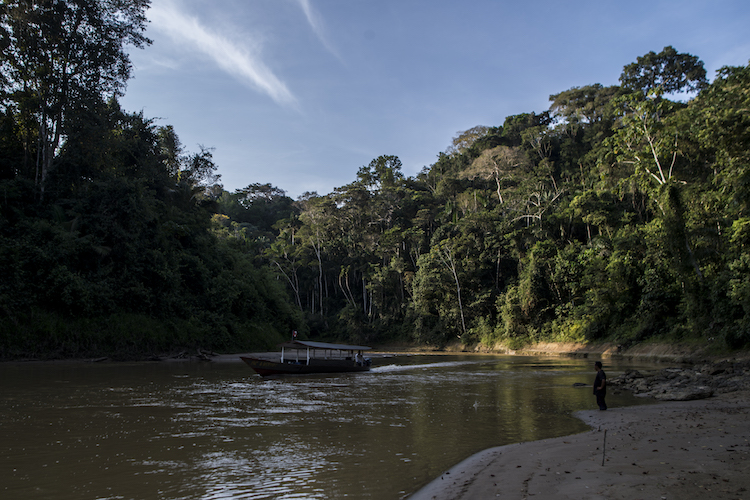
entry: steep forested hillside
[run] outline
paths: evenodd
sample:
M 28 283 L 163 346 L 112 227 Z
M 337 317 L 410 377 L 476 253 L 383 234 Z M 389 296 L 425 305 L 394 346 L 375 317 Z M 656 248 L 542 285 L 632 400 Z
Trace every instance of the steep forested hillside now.
M 211 221 L 216 209 L 214 166 L 210 150 L 192 154 L 184 151 L 172 127 L 156 127 L 148 118 L 120 110 L 117 100 L 131 69 L 124 44 L 145 45 L 145 1 L 118 2 L 83 0 L 73 2 L 3 2 L 0 14 L 0 204 L 0 357 L 39 356 L 116 355 L 127 357 L 195 347 L 221 350 L 268 347 L 301 325 L 302 315 L 289 301 L 283 286 L 266 266 L 258 265 L 238 239 L 217 238 Z
M 550 97 L 550 110 L 507 117 L 501 127 L 478 126 L 459 134 L 436 162 L 413 179 L 402 176 L 399 158 L 383 155 L 359 170 L 356 180 L 326 195 L 308 194 L 294 204 L 295 212 L 277 221 L 274 234 L 227 223 L 238 236 L 255 241 L 257 254 L 282 277 L 315 335 L 357 336 L 368 342 L 400 340 L 439 345 L 451 342 L 516 345 L 539 340 L 615 340 L 625 346 L 655 337 L 665 341 L 712 342 L 735 349 L 750 342 L 750 263 L 748 253 L 750 222 L 748 211 L 750 68 L 724 67 L 709 85 L 701 60 L 668 47 L 661 52 L 647 54 L 624 67 L 619 86 L 592 84 L 565 90 Z M 289 205 L 284 196 L 251 199 L 239 192 L 221 206 L 232 219 L 240 198 L 253 209 Z
M 508 117 L 500 126 L 478 126 L 459 134 L 437 161 L 413 178 L 405 177 L 398 157 L 385 155 L 360 168 L 354 180 L 328 194 L 307 193 L 295 202 L 280 188 L 256 182 L 231 194 L 222 188 L 209 150 L 186 152 L 172 127 L 157 127 L 149 118 L 121 110 L 117 101 L 131 68 L 124 45 L 146 46 L 142 0 L 120 3 L 81 0 L 28 10 L 25 2 L 5 2 L 0 8 L 0 347 L 0 357 L 118 354 L 125 357 L 196 347 L 220 350 L 266 348 L 295 329 L 307 337 L 374 343 L 400 341 L 439 346 L 451 342 L 517 345 L 537 340 L 613 340 L 626 345 L 653 338 L 669 341 L 710 342 L 737 349 L 750 341 L 750 67 L 724 67 L 709 84 L 701 60 L 668 47 L 625 66 L 618 85 L 585 84 L 550 96 L 551 108 Z

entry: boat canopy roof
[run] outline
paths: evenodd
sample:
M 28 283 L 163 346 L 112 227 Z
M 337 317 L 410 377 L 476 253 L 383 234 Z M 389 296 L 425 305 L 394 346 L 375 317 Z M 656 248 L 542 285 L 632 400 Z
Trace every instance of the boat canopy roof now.
M 349 351 L 362 350 L 370 350 L 372 347 L 354 345 L 338 344 L 319 342 L 295 340 L 279 344 L 279 347 L 290 349 L 297 349 L 301 350 L 306 349 L 335 350 Z

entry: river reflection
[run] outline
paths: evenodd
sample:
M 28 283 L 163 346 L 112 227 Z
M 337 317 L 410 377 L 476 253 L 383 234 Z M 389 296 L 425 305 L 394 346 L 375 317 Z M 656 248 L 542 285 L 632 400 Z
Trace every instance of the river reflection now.
M 589 361 L 554 358 L 448 355 L 375 358 L 371 373 L 287 377 L 262 379 L 242 363 L 76 364 L 0 364 L 2 395 L 0 402 L 0 497 L 7 499 L 148 499 L 390 499 L 404 498 L 459 461 L 487 447 L 546 438 L 583 431 L 587 428 L 570 413 L 595 407 L 590 388 L 573 388 L 575 382 L 591 383 L 594 374 Z M 610 407 L 645 403 L 627 394 L 607 396 Z M 634 364 L 605 366 L 610 377 Z

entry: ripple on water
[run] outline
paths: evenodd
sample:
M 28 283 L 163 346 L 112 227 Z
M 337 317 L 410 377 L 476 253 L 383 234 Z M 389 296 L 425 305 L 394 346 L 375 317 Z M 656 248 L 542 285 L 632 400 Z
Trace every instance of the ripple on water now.
M 5 475 L 0 482 L 15 498 L 74 500 L 79 498 L 248 499 L 313 499 L 346 498 L 376 500 L 398 498 L 474 452 L 489 446 L 544 438 L 580 430 L 580 425 L 569 413 L 592 406 L 590 393 L 572 388 L 572 382 L 591 380 L 588 360 L 541 361 L 495 357 L 430 356 L 381 360 L 392 364 L 374 367 L 370 373 L 264 379 L 232 365 L 182 365 L 178 370 L 172 365 L 78 367 L 61 375 L 54 366 L 0 367 L 6 385 L 0 419 L 6 432 L 0 459 L 0 469 L 13 471 L 12 477 Z M 56 383 L 63 375 L 71 381 L 62 385 Z M 612 406 L 618 406 L 618 395 L 612 395 Z M 619 405 L 637 404 L 621 399 Z
M 199 482 L 207 491 L 201 498 L 222 499 L 236 499 L 327 498 L 323 490 L 316 485 L 315 477 L 323 469 L 332 469 L 326 457 L 327 450 L 316 450 L 304 445 L 295 446 L 290 442 L 282 446 L 274 445 L 267 449 L 227 452 L 217 452 L 206 454 L 197 462 L 197 466 L 204 471 Z

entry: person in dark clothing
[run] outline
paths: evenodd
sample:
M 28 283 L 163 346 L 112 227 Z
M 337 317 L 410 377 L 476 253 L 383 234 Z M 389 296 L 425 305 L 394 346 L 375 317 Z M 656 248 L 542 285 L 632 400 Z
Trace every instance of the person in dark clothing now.
M 607 410 L 607 406 L 605 402 L 606 390 L 606 375 L 602 368 L 602 364 L 599 360 L 594 365 L 597 373 L 594 382 L 593 393 L 596 397 L 596 401 L 598 406 L 600 410 Z

